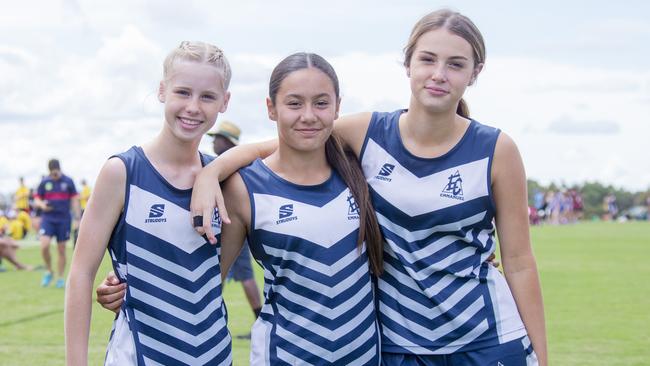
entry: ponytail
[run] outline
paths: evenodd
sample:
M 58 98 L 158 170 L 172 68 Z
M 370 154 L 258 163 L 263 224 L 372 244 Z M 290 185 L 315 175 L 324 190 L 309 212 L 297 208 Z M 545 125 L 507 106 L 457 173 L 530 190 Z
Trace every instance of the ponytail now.
M 456 113 L 462 117 L 469 119 L 469 108 L 467 104 L 463 98 L 461 98 L 458 104 Z
M 359 213 L 360 221 L 357 245 L 360 250 L 365 240 L 369 261 L 369 265 L 372 272 L 376 275 L 380 275 L 383 271 L 383 242 L 381 233 L 370 198 L 370 194 L 366 180 L 358 160 L 353 152 L 348 148 L 343 148 L 339 139 L 335 134 L 331 134 L 326 143 L 325 148 L 328 163 L 337 171 L 349 188 L 359 208 Z

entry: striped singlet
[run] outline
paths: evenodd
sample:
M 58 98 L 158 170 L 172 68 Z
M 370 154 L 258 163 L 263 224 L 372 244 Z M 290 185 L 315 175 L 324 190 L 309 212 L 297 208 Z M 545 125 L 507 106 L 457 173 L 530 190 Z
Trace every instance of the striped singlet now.
M 140 147 L 133 147 L 126 152 L 116 156 L 125 163 L 127 175 L 124 209 L 113 231 L 108 248 L 114 269 L 121 281 L 128 284 L 125 300 L 113 327 L 105 361 L 106 365 L 231 365 L 231 338 L 226 326 L 226 310 L 223 302 L 219 258 L 219 247 L 212 245 L 195 232 L 190 222 L 190 207 L 191 189 L 181 190 L 172 186 L 157 172 Z M 215 215 L 212 222 L 216 232 L 220 232 L 220 219 Z M 210 159 L 201 154 L 202 164 L 207 164 Z
M 302 186 L 286 181 L 271 171 L 260 159 L 239 171 L 250 195 L 252 216 L 248 240 L 254 258 L 264 269 L 264 303 L 261 314 L 253 326 L 251 349 L 251 365 L 379 365 L 379 335 L 374 304 L 373 289 L 365 246 L 360 251 L 357 245 L 359 222 L 358 207 L 341 177 L 334 170 L 328 180 L 318 185 Z
M 382 333 L 382 353 L 444 354 L 474 350 L 501 344 L 525 336 L 526 332 L 505 279 L 486 259 L 496 248 L 493 223 L 495 208 L 492 195 L 490 171 L 499 130 L 471 121 L 462 139 L 448 153 L 436 158 L 422 158 L 412 155 L 402 144 L 397 120 L 404 111 L 400 110 L 392 113 L 373 113 L 361 153 L 362 168 L 369 184 L 378 219 L 385 238 L 384 273 L 378 280 L 378 310 Z

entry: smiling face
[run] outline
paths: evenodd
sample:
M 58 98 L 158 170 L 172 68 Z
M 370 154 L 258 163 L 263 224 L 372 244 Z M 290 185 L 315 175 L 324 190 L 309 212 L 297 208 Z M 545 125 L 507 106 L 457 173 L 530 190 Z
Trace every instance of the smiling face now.
M 410 84 L 413 97 L 417 103 L 432 113 L 441 113 L 455 110 L 465 90 L 475 79 L 482 68 L 482 64 L 475 64 L 472 47 L 466 40 L 459 36 L 454 34 L 443 28 L 439 28 L 422 34 L 417 41 L 407 72 L 410 78 Z
M 277 122 L 279 139 L 281 143 L 286 145 L 292 149 L 305 152 L 324 149 L 325 143 L 331 134 L 334 120 L 338 117 L 339 103 L 332 80 L 322 71 L 313 67 L 308 67 L 291 72 L 282 80 L 277 93 L 272 100 L 267 98 L 267 105 L 270 119 Z
M 172 73 L 160 84 L 159 97 L 160 101 L 165 103 L 165 127 L 176 137 L 184 141 L 198 141 L 213 126 L 219 113 L 225 112 L 230 95 L 223 87 L 224 83 L 221 74 L 217 68 L 209 64 L 193 61 L 178 61 L 174 63 Z

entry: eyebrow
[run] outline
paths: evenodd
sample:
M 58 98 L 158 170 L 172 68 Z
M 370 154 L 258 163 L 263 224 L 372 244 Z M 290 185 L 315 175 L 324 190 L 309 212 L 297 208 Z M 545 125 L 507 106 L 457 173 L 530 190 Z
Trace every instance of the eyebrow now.
M 299 94 L 288 94 L 284 97 L 287 98 L 291 98 L 304 99 L 304 96 Z M 315 95 L 313 98 L 314 99 L 325 97 L 330 97 L 329 93 L 324 93 L 326 92 Z
M 469 61 L 469 60 L 467 57 L 463 56 L 451 56 L 453 57 L 449 57 L 449 59 L 459 59 Z M 420 54 L 425 54 L 438 57 L 438 55 L 432 52 L 428 51 L 419 51 Z

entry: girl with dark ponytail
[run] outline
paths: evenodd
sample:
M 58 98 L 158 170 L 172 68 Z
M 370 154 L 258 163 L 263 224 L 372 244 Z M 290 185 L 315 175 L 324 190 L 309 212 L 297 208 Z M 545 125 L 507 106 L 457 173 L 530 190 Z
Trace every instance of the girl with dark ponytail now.
M 264 160 L 258 159 L 229 178 L 223 185 L 225 204 L 229 210 L 230 224 L 223 225 L 221 263 L 225 274 L 241 248 L 246 236 L 255 260 L 264 268 L 265 287 L 263 308 L 251 331 L 251 365 L 307 364 L 320 365 L 380 365 L 379 330 L 376 320 L 373 285 L 371 273 L 382 273 L 382 238 L 363 173 L 353 152 L 344 150 L 338 138 L 332 132 L 340 101 L 338 79 L 331 65 L 317 54 L 297 53 L 286 58 L 277 65 L 271 76 L 267 106 L 270 119 L 278 123 L 279 148 Z

